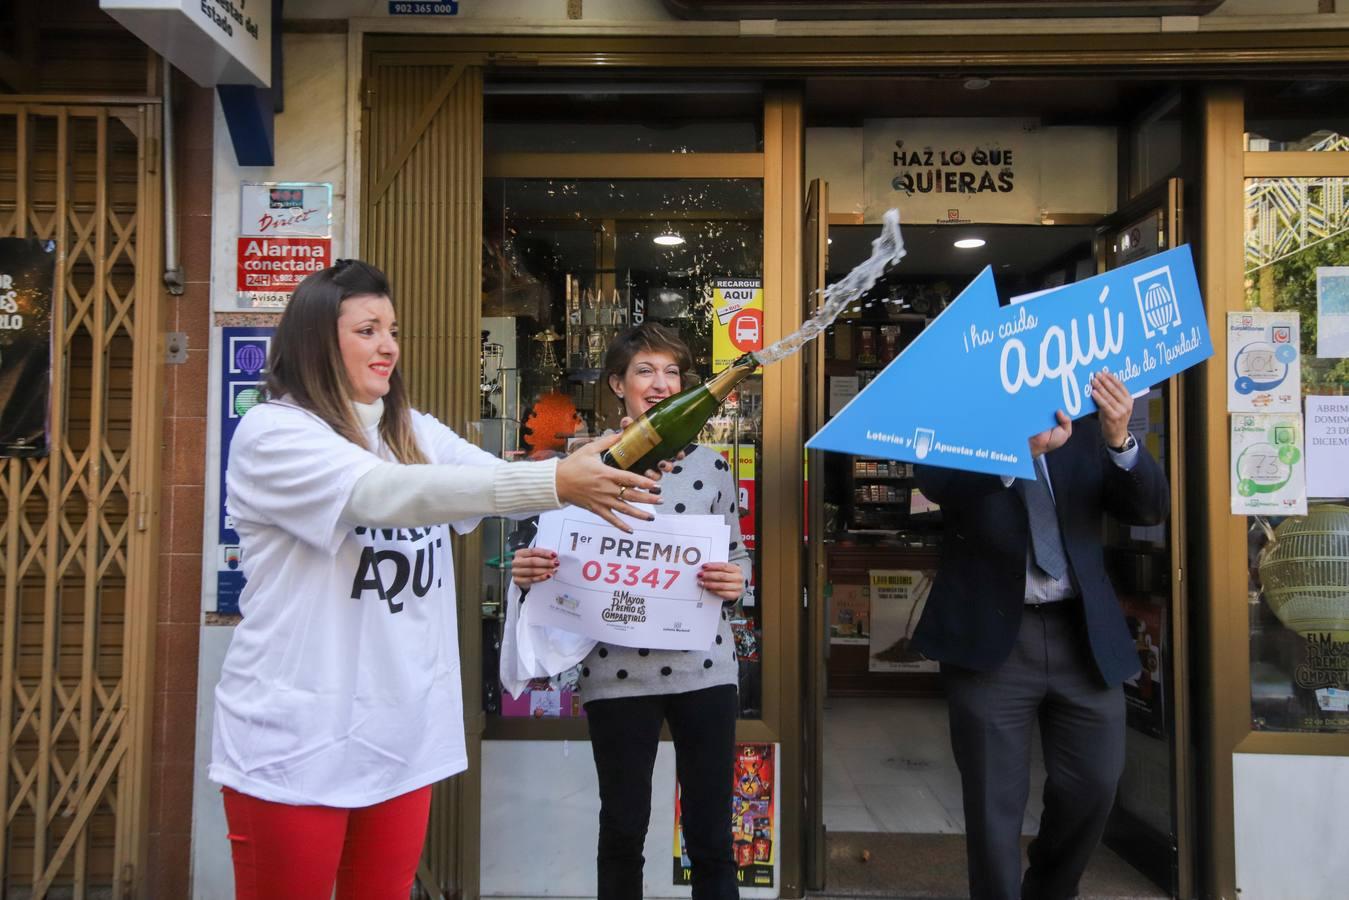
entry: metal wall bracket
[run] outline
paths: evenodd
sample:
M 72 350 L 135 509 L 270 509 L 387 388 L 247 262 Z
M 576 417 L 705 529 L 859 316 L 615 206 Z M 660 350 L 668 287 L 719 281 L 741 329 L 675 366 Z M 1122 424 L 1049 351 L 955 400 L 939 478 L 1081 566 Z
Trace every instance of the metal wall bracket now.
M 165 360 L 166 364 L 178 365 L 187 362 L 188 356 L 187 352 L 188 348 L 187 335 L 183 332 L 170 332 L 165 335 Z

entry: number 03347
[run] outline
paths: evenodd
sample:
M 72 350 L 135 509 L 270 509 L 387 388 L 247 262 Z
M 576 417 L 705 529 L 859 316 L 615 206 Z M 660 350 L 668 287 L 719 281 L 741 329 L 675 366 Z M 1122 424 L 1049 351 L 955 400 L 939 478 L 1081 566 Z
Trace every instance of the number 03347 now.
M 676 584 L 680 573 L 678 570 L 655 567 L 646 568 L 636 565 L 611 562 L 605 564 L 593 559 L 583 564 L 581 574 L 585 581 L 632 587 L 642 584 L 668 591 Z

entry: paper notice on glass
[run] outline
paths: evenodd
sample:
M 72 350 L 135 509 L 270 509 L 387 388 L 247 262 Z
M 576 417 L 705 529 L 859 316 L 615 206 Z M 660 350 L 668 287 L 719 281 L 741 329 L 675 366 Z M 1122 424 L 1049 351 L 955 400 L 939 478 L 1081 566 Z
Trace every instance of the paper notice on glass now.
M 1300 415 L 1260 414 L 1240 414 L 1231 416 L 1231 467 L 1230 476 L 1232 512 L 1238 515 L 1270 515 L 1274 516 L 1305 515 L 1307 510 L 1307 496 L 1302 455 L 1302 428 Z
M 1349 358 L 1349 267 L 1316 267 L 1317 295 L 1317 357 L 1322 358 Z
M 1329 712 L 1349 712 L 1349 691 L 1332 687 L 1317 689 L 1315 693 L 1319 710 Z
M 828 404 L 828 415 L 835 416 L 859 391 L 859 380 L 857 376 L 830 376 L 829 381 Z
M 1349 396 L 1307 396 L 1306 401 L 1306 475 L 1308 496 L 1315 498 L 1349 498 Z
M 913 632 L 920 618 L 936 573 L 929 570 L 871 570 L 869 574 L 871 627 L 869 661 L 869 672 L 936 672 L 940 668 L 938 663 L 923 656 L 911 643 Z
M 654 649 L 706 650 L 715 640 L 722 600 L 699 586 L 696 577 L 703 563 L 727 561 L 730 538 L 729 527 L 719 515 L 657 515 L 654 522 L 625 519 L 634 529 L 628 535 L 585 510 L 569 507 L 541 515 L 535 545 L 557 551 L 560 565 L 552 578 L 531 587 L 521 615 L 527 625 L 557 628 L 616 645 Z
M 1230 312 L 1228 316 L 1228 370 L 1228 411 L 1234 413 L 1300 412 L 1301 382 L 1300 359 L 1300 320 L 1297 312 Z

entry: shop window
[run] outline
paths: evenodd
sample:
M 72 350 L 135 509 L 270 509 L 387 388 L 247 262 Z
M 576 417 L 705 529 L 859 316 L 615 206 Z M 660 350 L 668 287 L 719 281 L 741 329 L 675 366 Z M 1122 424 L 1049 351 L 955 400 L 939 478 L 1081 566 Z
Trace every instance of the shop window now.
M 1284 152 L 1288 151 L 1339 152 L 1349 151 L 1349 91 L 1349 85 L 1341 82 L 1308 79 L 1297 82 L 1256 83 L 1246 87 L 1245 149 L 1254 152 Z
M 1139 120 L 1130 130 L 1129 181 L 1130 197 L 1136 197 L 1161 181 L 1178 173 L 1182 160 L 1182 107 L 1180 94 L 1176 93 L 1162 101 L 1158 106 Z
M 618 426 L 622 411 L 602 376 L 603 359 L 609 343 L 621 330 L 645 320 L 676 330 L 692 351 L 693 367 L 682 378 L 686 386 L 710 376 L 726 351 L 714 312 L 715 292 L 726 280 L 763 285 L 763 187 L 759 179 L 600 179 L 492 178 L 485 183 L 482 305 L 481 434 L 483 447 L 508 459 L 538 459 L 565 453 Z M 741 383 L 697 441 L 723 453 L 738 487 L 741 531 L 753 563 L 752 585 L 731 618 L 740 660 L 741 717 L 762 716 L 760 605 L 756 597 L 760 525 L 757 504 L 762 426 L 762 380 L 756 375 Z M 532 524 L 497 520 L 484 530 L 484 709 L 505 716 L 581 716 L 577 671 L 537 684 L 522 698 L 505 697 L 499 689 L 494 646 L 498 646 L 511 554 L 532 538 Z
M 1349 570 L 1349 496 L 1332 469 L 1322 464 L 1349 435 L 1349 413 L 1335 412 L 1340 397 L 1349 411 L 1349 347 L 1339 327 L 1349 319 L 1349 178 L 1252 178 L 1246 182 L 1245 302 L 1248 309 L 1299 313 L 1302 394 L 1307 402 L 1306 440 L 1302 448 L 1310 500 L 1307 517 L 1247 517 L 1252 727 L 1256 731 L 1349 732 Z M 1277 428 L 1269 445 L 1281 449 Z M 1343 417 L 1343 426 L 1330 423 Z
M 549 85 L 502 83 L 485 86 L 485 148 L 488 153 L 708 153 L 761 152 L 763 148 L 762 95 L 758 85 L 737 83 L 682 85 L 610 82 L 602 85 L 582 84 Z

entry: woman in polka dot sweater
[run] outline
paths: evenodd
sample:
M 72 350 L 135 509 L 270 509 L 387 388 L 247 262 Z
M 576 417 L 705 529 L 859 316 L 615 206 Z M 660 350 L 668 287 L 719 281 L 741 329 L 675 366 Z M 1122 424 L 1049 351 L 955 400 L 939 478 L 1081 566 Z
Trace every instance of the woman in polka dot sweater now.
M 653 771 L 662 722 L 668 722 L 674 743 L 686 848 L 692 865 L 692 893 L 695 900 L 719 900 L 738 897 L 730 822 L 735 730 L 738 708 L 738 669 L 728 612 L 724 608 L 714 642 L 705 652 L 637 649 L 599 643 L 582 663 L 581 686 L 599 782 L 601 805 L 598 856 L 598 900 L 635 900 L 642 897 L 643 849 L 650 816 Z M 730 607 L 742 596 L 750 564 L 740 536 L 736 486 L 725 458 L 704 446 L 689 445 L 684 456 L 661 480 L 662 512 L 723 515 L 731 531 L 728 563 L 706 563 L 699 582 Z M 612 341 L 604 361 L 608 384 L 632 419 L 682 388 L 682 373 L 693 368 L 690 350 L 675 332 L 649 322 L 626 330 Z M 513 578 L 522 590 L 551 577 L 557 565 L 557 553 L 540 547 L 516 551 Z

